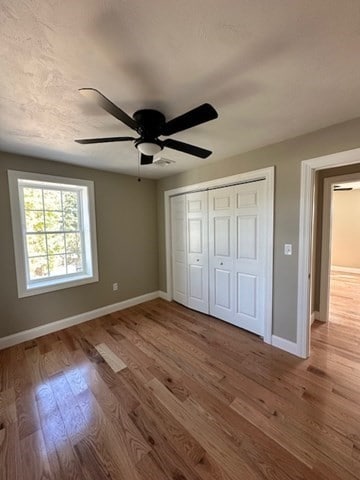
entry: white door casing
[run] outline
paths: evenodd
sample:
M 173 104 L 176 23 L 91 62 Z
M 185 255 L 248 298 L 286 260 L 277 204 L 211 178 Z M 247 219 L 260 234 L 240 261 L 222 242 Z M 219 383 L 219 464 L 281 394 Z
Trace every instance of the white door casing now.
M 187 233 L 187 274 L 188 284 L 187 288 L 188 294 L 187 304 L 189 307 L 204 313 L 209 313 L 208 294 L 208 199 L 207 191 L 201 192 L 190 193 L 185 196 L 186 205 Z

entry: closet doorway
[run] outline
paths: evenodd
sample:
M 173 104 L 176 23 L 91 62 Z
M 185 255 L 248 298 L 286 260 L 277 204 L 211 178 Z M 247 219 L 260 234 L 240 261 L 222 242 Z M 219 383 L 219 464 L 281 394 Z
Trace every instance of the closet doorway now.
M 188 307 L 226 321 L 263 337 L 267 343 L 271 343 L 272 323 L 272 274 L 273 252 L 273 168 L 267 169 L 165 192 L 167 250 L 168 299 L 176 301 Z

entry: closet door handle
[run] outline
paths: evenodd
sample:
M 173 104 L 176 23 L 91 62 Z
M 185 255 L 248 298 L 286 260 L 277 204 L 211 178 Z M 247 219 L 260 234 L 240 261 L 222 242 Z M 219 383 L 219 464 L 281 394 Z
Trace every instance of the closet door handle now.
M 220 262 L 221 267 L 223 264 L 223 262 Z
M 199 262 L 199 259 L 196 259 L 197 262 Z

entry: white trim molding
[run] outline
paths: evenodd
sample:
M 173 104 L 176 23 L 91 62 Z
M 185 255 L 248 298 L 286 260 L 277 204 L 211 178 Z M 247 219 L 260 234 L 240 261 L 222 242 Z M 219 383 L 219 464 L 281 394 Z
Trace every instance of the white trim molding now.
M 171 249 L 171 231 L 170 227 L 171 223 L 170 214 L 170 198 L 173 196 L 193 192 L 207 190 L 214 188 L 259 180 L 265 180 L 266 184 L 266 193 L 267 223 L 268 241 L 266 247 L 266 267 L 265 272 L 267 288 L 266 286 L 265 302 L 266 308 L 265 313 L 264 342 L 272 344 L 272 316 L 273 294 L 273 242 L 274 220 L 274 188 L 275 166 L 252 171 L 222 178 L 181 187 L 164 192 L 165 230 L 166 279 L 166 290 L 164 298 L 170 302 L 172 298 Z
M 311 325 L 313 324 L 315 320 L 320 320 L 320 315 L 319 311 L 313 311 L 311 314 Z
M 168 293 L 163 291 L 159 291 L 159 298 L 163 299 L 167 301 L 171 301 L 171 299 L 169 297 Z
M 299 356 L 298 355 L 298 350 L 297 343 L 277 336 L 276 335 L 272 335 L 272 346 L 283 350 L 293 355 Z
M 23 342 L 76 325 L 80 324 L 93 319 L 143 303 L 158 298 L 164 298 L 162 295 L 163 292 L 155 291 L 136 297 L 132 298 L 113 304 L 104 306 L 94 310 L 86 312 L 70 317 L 43 325 L 7 336 L 0 339 L 0 350 L 16 345 Z
M 310 332 L 311 316 L 310 312 L 311 268 L 313 219 L 314 199 L 314 182 L 315 172 L 322 169 L 360 163 L 360 148 L 355 149 L 324 156 L 302 161 L 301 166 L 300 202 L 299 221 L 299 242 L 298 265 L 298 290 L 297 313 L 297 341 L 298 357 L 307 358 L 310 354 Z
M 8 177 L 15 260 L 18 294 L 19 298 L 31 296 L 95 282 L 99 280 L 98 270 L 96 224 L 94 190 L 94 181 L 79 179 L 12 170 L 8 170 Z M 78 228 L 76 232 L 81 238 L 81 247 L 82 267 L 81 272 L 63 273 L 52 276 L 49 271 L 47 277 L 32 278 L 29 269 L 29 258 L 26 238 L 29 233 L 36 233 L 47 239 L 46 233 L 59 233 L 64 235 L 68 233 L 75 233 L 75 230 L 66 230 L 64 225 L 56 232 L 50 232 L 43 227 L 41 231 L 29 232 L 26 226 L 24 190 L 25 187 L 46 189 L 76 192 L 78 196 L 77 202 L 78 206 L 77 213 Z M 46 242 L 45 252 L 37 256 L 50 257 Z M 63 255 L 67 255 L 65 241 Z M 44 204 L 42 208 L 43 216 L 45 212 Z M 63 205 L 60 206 L 63 212 Z

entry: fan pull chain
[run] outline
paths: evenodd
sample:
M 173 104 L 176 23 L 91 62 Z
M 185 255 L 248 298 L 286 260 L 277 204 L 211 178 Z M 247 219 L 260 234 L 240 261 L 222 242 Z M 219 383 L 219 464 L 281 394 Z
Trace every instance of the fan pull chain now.
M 138 150 L 138 182 L 141 182 L 140 171 L 140 153 Z

